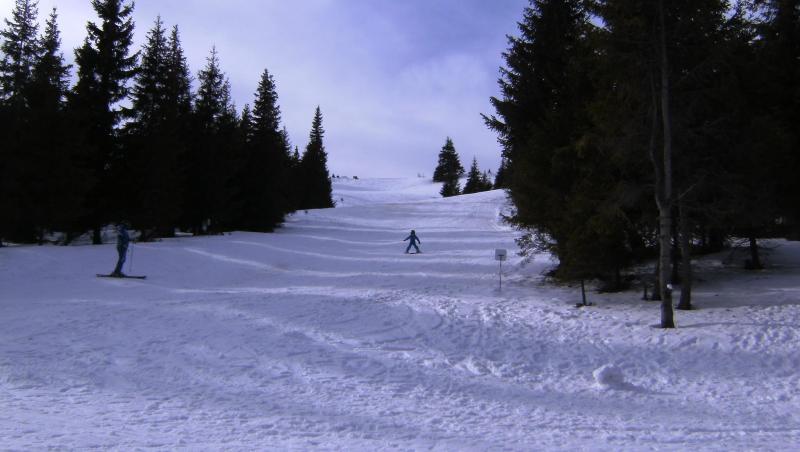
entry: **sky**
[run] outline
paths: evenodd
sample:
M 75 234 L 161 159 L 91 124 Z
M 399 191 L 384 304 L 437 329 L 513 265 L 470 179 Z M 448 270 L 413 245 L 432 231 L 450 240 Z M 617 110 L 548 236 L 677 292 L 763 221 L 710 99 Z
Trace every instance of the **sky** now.
M 529 0 L 140 0 L 135 2 L 134 19 L 136 26 L 134 50 L 138 50 L 159 14 L 167 27 L 178 24 L 183 46 L 194 76 L 204 66 L 212 46 L 216 46 L 220 62 L 231 83 L 233 97 L 239 110 L 252 101 L 260 76 L 266 68 L 275 79 L 283 121 L 293 142 L 302 151 L 307 143 L 315 108 L 321 106 L 329 170 L 332 174 L 363 177 L 431 177 L 446 137 L 451 137 L 466 169 L 476 156 L 481 170 L 496 170 L 500 162 L 500 147 L 495 133 L 486 128 L 480 113 L 493 114 L 490 97 L 500 95 L 497 81 L 509 35 L 517 35 L 517 24 Z M 39 0 L 39 18 L 42 25 L 53 6 L 58 10 L 64 56 L 71 61 L 74 49 L 83 42 L 87 20 L 97 21 L 89 0 Z M 9 18 L 15 0 L 0 0 L 0 16 Z

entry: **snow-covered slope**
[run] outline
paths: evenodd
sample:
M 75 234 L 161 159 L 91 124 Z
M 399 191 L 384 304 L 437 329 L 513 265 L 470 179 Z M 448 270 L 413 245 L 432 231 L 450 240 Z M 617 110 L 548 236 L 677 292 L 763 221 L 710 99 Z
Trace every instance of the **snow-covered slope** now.
M 57 449 L 352 450 L 794 450 L 800 442 L 800 289 L 800 246 L 795 242 L 772 241 L 768 271 L 748 273 L 723 264 L 726 254 L 699 261 L 695 312 L 677 312 L 678 330 L 657 330 L 658 307 L 634 293 L 590 296 L 596 307 L 576 309 L 577 289 L 547 284 L 540 275 L 551 264 L 546 255 L 523 267 L 513 253 L 515 233 L 499 220 L 506 203 L 502 191 L 444 199 L 435 197 L 439 187 L 421 179 L 336 181 L 334 189 L 340 208 L 296 213 L 276 234 L 234 233 L 226 236 L 173 239 L 133 246 L 131 274 L 148 274 L 145 281 L 98 279 L 93 274 L 111 270 L 115 260 L 114 246 L 0 248 L 0 448 L 16 450 Z M 498 291 L 494 248 L 509 248 L 502 293 Z M 413 227 L 421 237 L 423 255 L 404 255 L 405 237 Z
M 428 179 L 416 178 L 353 179 L 346 177 L 335 179 L 333 184 L 334 190 L 333 197 L 338 207 L 345 207 L 369 204 L 397 202 L 406 203 L 440 198 L 439 192 L 442 184 L 433 182 Z

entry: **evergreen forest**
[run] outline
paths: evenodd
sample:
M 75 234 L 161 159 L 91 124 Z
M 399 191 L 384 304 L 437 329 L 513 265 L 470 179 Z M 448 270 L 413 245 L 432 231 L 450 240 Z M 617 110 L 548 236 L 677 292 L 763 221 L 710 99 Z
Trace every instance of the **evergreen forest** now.
M 609 290 L 625 288 L 624 270 L 645 259 L 657 259 L 653 298 L 661 300 L 661 327 L 673 327 L 672 283 L 682 284 L 678 309 L 691 309 L 691 255 L 718 251 L 736 239 L 750 251 L 744 265 L 751 270 L 764 267 L 757 240 L 770 237 L 800 238 L 800 116 L 800 2 L 793 0 L 763 0 L 732 2 L 721 0 L 532 0 L 524 12 L 517 36 L 509 37 L 499 81 L 501 95 L 491 99 L 495 112 L 484 116 L 487 125 L 498 134 L 503 154 L 502 181 L 516 209 L 510 220 L 526 232 L 519 242 L 524 254 L 549 251 L 560 261 L 554 275 L 567 280 L 601 279 Z
M 231 87 L 215 47 L 210 50 L 204 67 L 194 77 L 184 54 L 178 25 L 168 27 L 159 16 L 153 21 L 141 50 L 132 48 L 134 28 L 132 0 L 91 0 L 96 17 L 87 23 L 84 43 L 74 51 L 74 67 L 65 63 L 56 10 L 51 11 L 42 26 L 36 0 L 16 0 L 10 17 L 6 18 L 0 36 L 0 187 L 0 242 L 41 243 L 54 240 L 65 245 L 84 234 L 91 234 L 93 243 L 101 243 L 103 227 L 123 221 L 140 232 L 143 241 L 172 236 L 179 230 L 202 235 L 232 230 L 271 231 L 282 223 L 287 213 L 302 209 L 333 206 L 331 195 L 320 108 L 315 108 L 308 145 L 302 155 L 291 143 L 282 121 L 274 76 L 265 69 L 255 90 L 252 104 L 237 110 L 231 98 Z

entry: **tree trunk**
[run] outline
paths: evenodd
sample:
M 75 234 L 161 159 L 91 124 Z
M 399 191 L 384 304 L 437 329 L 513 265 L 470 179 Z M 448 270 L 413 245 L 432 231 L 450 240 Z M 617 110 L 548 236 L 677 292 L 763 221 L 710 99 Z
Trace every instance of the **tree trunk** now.
M 760 256 L 758 246 L 755 229 L 751 228 L 749 232 L 749 246 L 750 254 L 751 258 L 746 266 L 747 269 L 758 270 L 763 269 L 763 265 L 760 260 Z
M 725 234 L 721 229 L 717 228 L 712 228 L 709 232 L 709 237 L 708 246 L 705 252 L 718 252 L 723 250 L 725 246 Z
M 158 229 L 156 233 L 156 237 L 163 238 L 174 238 L 175 236 L 175 230 L 174 226 L 163 226 Z
M 584 281 L 585 280 L 581 279 L 581 288 L 582 300 L 582 304 L 583 306 L 587 306 L 586 295 Z
M 707 228 L 703 225 L 700 226 L 700 231 L 699 235 L 700 239 L 700 248 L 704 253 L 707 248 L 708 244 L 708 237 Z
M 97 227 L 93 229 L 92 236 L 92 244 L 95 245 L 101 245 L 103 244 L 102 239 L 102 227 Z
M 71 244 L 73 240 L 79 236 L 79 234 L 73 231 L 69 231 L 67 232 L 66 232 L 64 237 L 63 246 L 67 246 Z
M 673 284 L 681 284 L 681 267 L 682 261 L 680 243 L 680 216 L 673 211 L 673 228 L 671 236 L 671 266 L 672 264 L 671 280 Z
M 661 293 L 662 297 L 661 310 L 661 328 L 674 328 L 674 315 L 672 303 L 670 278 L 671 274 L 671 259 L 672 203 L 672 184 L 671 180 L 672 172 L 672 151 L 671 122 L 669 98 L 670 93 L 668 69 L 668 60 L 666 46 L 666 36 L 663 0 L 659 0 L 658 5 L 659 10 L 661 63 L 660 67 L 661 81 L 661 110 L 663 137 L 662 174 L 662 188 L 658 202 L 660 218 L 660 227 Z
M 654 277 L 654 282 L 652 290 L 651 301 L 662 301 L 661 295 L 660 272 L 660 259 L 657 259 L 656 261 Z
M 681 265 L 681 294 L 679 304 L 677 309 L 684 310 L 692 310 L 691 302 L 692 280 L 691 253 L 691 225 L 687 210 L 683 201 L 679 202 L 680 218 L 680 229 L 679 236 L 681 256 L 682 260 Z
M 670 279 L 671 273 L 671 249 L 668 245 L 671 238 L 670 230 L 672 219 L 670 213 L 662 214 L 660 221 L 662 230 L 661 235 L 660 266 L 660 279 L 661 283 L 660 287 L 661 301 L 661 328 L 674 328 L 674 317 L 671 292 L 672 292 Z

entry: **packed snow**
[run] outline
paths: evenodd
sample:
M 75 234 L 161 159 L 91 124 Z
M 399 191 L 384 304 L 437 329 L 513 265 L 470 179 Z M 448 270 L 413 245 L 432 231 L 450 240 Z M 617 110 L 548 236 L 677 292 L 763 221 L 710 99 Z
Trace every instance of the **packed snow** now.
M 525 265 L 515 251 L 516 232 L 501 221 L 509 206 L 501 190 L 441 200 L 436 183 L 415 179 L 334 180 L 336 208 L 295 213 L 275 234 L 234 232 L 223 236 L 183 237 L 133 245 L 124 272 L 148 275 L 146 280 L 102 279 L 94 274 L 111 272 L 117 256 L 113 242 L 102 246 L 14 246 L 0 249 L 0 448 L 14 450 L 68 449 L 257 450 L 796 450 L 800 444 L 800 242 L 765 241 L 767 271 L 742 271 L 742 257 L 730 251 L 696 260 L 695 311 L 676 311 L 677 330 L 659 330 L 659 304 L 642 300 L 639 289 L 617 294 L 588 293 L 594 306 L 578 309 L 579 288 L 552 283 L 543 275 L 554 263 L 543 254 Z M 415 228 L 424 253 L 406 255 L 404 237 Z M 509 249 L 509 260 L 503 264 L 503 288 L 499 291 L 496 248 Z

